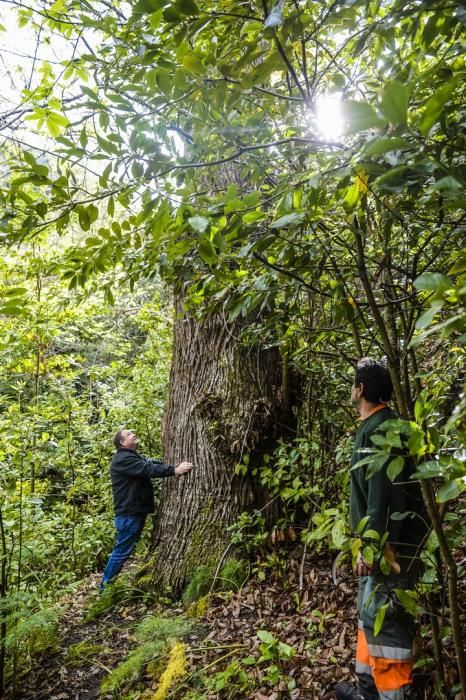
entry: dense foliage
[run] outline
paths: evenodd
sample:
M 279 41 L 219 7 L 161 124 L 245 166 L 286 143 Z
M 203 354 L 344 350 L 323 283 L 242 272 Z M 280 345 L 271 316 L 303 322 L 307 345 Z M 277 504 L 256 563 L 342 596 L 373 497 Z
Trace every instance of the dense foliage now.
M 142 289 L 128 301 L 123 293 L 111 310 L 103 305 L 101 292 L 72 298 L 56 272 L 64 251 L 53 252 L 54 240 L 36 241 L 32 247 L 25 245 L 3 259 L 2 294 L 10 313 L 2 316 L 1 427 L 3 435 L 0 516 L 0 535 L 2 543 L 1 607 L 4 620 L 2 644 L 8 677 L 25 664 L 29 655 L 55 643 L 56 609 L 52 607 L 65 592 L 71 592 L 84 575 L 102 567 L 113 540 L 108 463 L 112 451 L 111 434 L 126 423 L 136 428 L 147 448 L 159 454 L 159 427 L 166 389 L 170 339 L 170 314 L 160 303 L 153 287 Z
M 237 474 L 249 471 L 281 502 L 277 531 L 298 523 L 308 546 L 331 538 L 334 547 L 352 550 L 355 534 L 347 531 L 344 507 L 349 432 L 353 422 L 346 404 L 353 360 L 364 355 L 385 356 L 392 375 L 401 422 L 381 450 L 403 440 L 416 463 L 434 532 L 428 543 L 422 605 L 435 608 L 435 594 L 446 581 L 449 599 L 445 626 L 452 624 L 464 692 L 466 679 L 454 553 L 466 538 L 461 512 L 466 484 L 465 449 L 464 346 L 466 327 L 466 249 L 464 245 L 464 34 L 465 12 L 461 2 L 358 0 L 276 2 L 248 1 L 141 0 L 125 3 L 56 0 L 18 8 L 19 23 L 38 29 L 38 47 L 46 36 L 72 49 L 58 65 L 42 60 L 40 78 L 23 91 L 20 104 L 6 110 L 1 129 L 6 138 L 1 199 L 3 240 L 28 255 L 3 261 L 6 278 L 2 299 L 5 347 L 2 382 L 4 432 L 11 434 L 7 474 L 20 484 L 5 504 L 21 503 L 28 526 L 14 524 L 23 543 L 51 487 L 41 465 L 48 459 L 60 476 L 53 516 L 70 524 L 57 541 L 44 524 L 45 548 L 36 541 L 28 557 L 17 543 L 9 588 L 36 575 L 40 557 L 50 557 L 50 547 L 66 547 L 71 570 L 89 571 L 92 551 L 84 553 L 86 518 L 77 520 L 78 499 L 85 493 L 88 528 L 101 521 L 101 542 L 110 536 L 94 489 L 107 455 L 100 450 L 111 426 L 131 413 L 150 438 L 155 424 L 145 425 L 147 406 L 154 401 L 151 366 L 159 352 L 166 365 L 153 305 L 143 306 L 134 324 L 157 343 L 142 357 L 133 356 L 131 342 L 112 331 L 116 322 L 126 327 L 125 307 L 140 306 L 136 298 L 114 293 L 121 283 L 142 291 L 158 276 L 186 295 L 186 306 L 194 314 L 223 313 L 227 322 L 248 318 L 244 342 L 280 346 L 284 379 L 297 419 L 297 435 L 262 464 L 251 464 L 246 454 Z M 250 551 L 267 538 L 261 513 L 245 515 L 232 535 Z M 121 371 L 124 395 L 135 375 L 145 392 L 131 392 L 130 409 L 112 390 Z M 19 141 L 12 130 L 25 121 L 43 137 L 38 146 Z M 334 113 L 342 112 L 332 129 L 321 120 L 326 97 Z M 155 390 L 158 422 L 165 384 L 163 379 Z M 59 258 L 43 253 L 65 239 Z M 116 300 L 114 311 L 100 311 L 100 303 Z M 84 301 L 84 289 L 98 287 L 97 296 Z M 70 580 L 64 563 L 58 578 Z M 439 666 L 438 688 L 447 682 Z M 50 344 L 61 348 L 49 358 Z

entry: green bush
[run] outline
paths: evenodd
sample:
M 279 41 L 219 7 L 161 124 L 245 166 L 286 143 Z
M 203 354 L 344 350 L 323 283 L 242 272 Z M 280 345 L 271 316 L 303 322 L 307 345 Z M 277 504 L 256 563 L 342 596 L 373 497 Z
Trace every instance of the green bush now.
M 225 563 L 221 569 L 216 585 L 216 590 L 227 591 L 236 591 L 240 589 L 247 579 L 249 575 L 249 566 L 248 562 L 242 559 L 238 560 L 230 558 Z
M 126 659 L 111 671 L 102 684 L 102 693 L 113 693 L 117 691 L 123 686 L 131 681 L 137 680 L 149 662 L 155 662 L 162 659 L 175 639 L 186 638 L 193 628 L 194 622 L 181 617 L 148 616 L 138 625 L 135 631 L 135 638 L 137 642 L 137 647 L 131 651 Z
M 182 600 L 185 605 L 188 605 L 196 601 L 207 594 L 211 587 L 214 577 L 215 572 L 214 568 L 204 565 L 202 565 L 196 568 L 182 596 Z

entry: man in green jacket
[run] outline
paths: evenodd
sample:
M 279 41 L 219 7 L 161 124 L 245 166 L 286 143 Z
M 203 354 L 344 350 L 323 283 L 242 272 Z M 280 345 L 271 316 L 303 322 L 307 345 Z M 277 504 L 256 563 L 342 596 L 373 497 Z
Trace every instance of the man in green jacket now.
M 414 469 L 411 460 L 403 455 L 403 450 L 395 447 L 386 459 L 379 454 L 371 459 L 371 450 L 377 449 L 378 436 L 384 436 L 383 422 L 398 418 L 387 404 L 392 395 L 392 384 L 389 371 L 386 366 L 369 358 L 363 358 L 357 364 L 351 399 L 359 412 L 361 423 L 356 435 L 351 464 L 350 524 L 354 532 L 363 519 L 367 541 L 377 543 L 388 532 L 384 555 L 392 571 L 384 574 L 379 568 L 376 561 L 366 562 L 360 550 L 354 568 L 355 574 L 359 577 L 358 600 L 358 633 L 356 659 L 357 688 L 346 683 L 339 684 L 334 688 L 337 700 L 403 700 L 409 697 L 412 680 L 413 655 L 412 648 L 414 633 L 413 621 L 398 601 L 395 589 L 411 589 L 415 585 L 418 566 L 419 551 L 428 529 L 418 482 L 409 481 Z M 403 465 L 397 477 L 391 481 L 387 473 L 388 466 L 396 456 L 403 458 Z M 387 606 L 383 623 L 379 633 L 375 636 L 374 629 L 376 614 L 383 604 Z M 369 462 L 360 466 L 354 465 L 367 458 Z M 407 517 L 390 517 L 396 513 Z
M 125 429 L 117 432 L 114 438 L 116 452 L 112 460 L 111 471 L 112 489 L 115 513 L 116 542 L 104 571 L 100 586 L 101 591 L 106 584 L 114 580 L 133 551 L 142 531 L 147 514 L 152 513 L 155 506 L 152 479 L 182 475 L 190 472 L 194 466 L 189 462 L 182 462 L 176 467 L 167 465 L 160 461 L 144 457 L 137 452 L 138 440 L 134 432 Z

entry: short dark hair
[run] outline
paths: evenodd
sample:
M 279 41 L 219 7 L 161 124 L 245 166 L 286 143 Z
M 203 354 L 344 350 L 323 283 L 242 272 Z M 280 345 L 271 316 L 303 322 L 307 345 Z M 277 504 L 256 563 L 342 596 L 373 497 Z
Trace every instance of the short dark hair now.
M 122 447 L 122 434 L 124 431 L 124 429 L 118 431 L 115 435 L 113 439 L 114 444 L 116 449 L 118 449 Z
M 371 358 L 366 357 L 361 359 L 357 362 L 354 382 L 355 386 L 363 384 L 363 397 L 368 401 L 375 404 L 383 403 L 389 401 L 392 395 L 393 387 L 389 371 L 386 365 Z

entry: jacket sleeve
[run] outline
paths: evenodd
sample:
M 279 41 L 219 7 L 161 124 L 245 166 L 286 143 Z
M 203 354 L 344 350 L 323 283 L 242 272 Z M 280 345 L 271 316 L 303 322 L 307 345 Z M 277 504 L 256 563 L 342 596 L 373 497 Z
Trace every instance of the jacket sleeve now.
M 376 531 L 382 536 L 385 532 L 389 532 L 389 541 L 396 541 L 402 525 L 402 521 L 395 521 L 391 519 L 391 513 L 398 512 L 404 512 L 406 508 L 406 500 L 403 489 L 387 477 L 386 470 L 390 461 L 390 457 L 379 472 L 368 479 L 367 514 L 369 520 L 366 529 L 371 529 Z
M 173 476 L 175 472 L 175 468 L 171 465 L 167 465 L 160 461 L 144 457 L 136 453 L 126 455 L 124 460 L 111 468 L 115 471 L 120 474 L 134 478 L 152 478 Z
M 149 474 L 150 478 L 165 477 L 174 476 L 175 472 L 175 466 L 165 464 L 158 460 L 147 458 L 142 458 L 145 460 Z
M 405 512 L 407 504 L 406 494 L 403 485 L 396 482 L 402 480 L 403 472 L 392 482 L 387 475 L 387 468 L 391 461 L 396 455 L 397 449 L 393 454 L 389 456 L 381 469 L 367 480 L 367 509 L 366 514 L 369 518 L 366 528 L 374 530 L 382 536 L 385 532 L 389 532 L 389 541 L 397 541 L 402 525 L 402 521 L 390 519 L 391 514 L 395 512 Z M 372 441 L 369 446 L 373 446 Z

